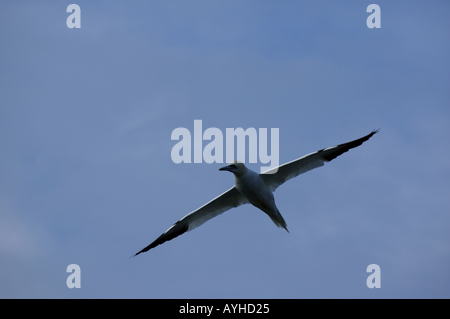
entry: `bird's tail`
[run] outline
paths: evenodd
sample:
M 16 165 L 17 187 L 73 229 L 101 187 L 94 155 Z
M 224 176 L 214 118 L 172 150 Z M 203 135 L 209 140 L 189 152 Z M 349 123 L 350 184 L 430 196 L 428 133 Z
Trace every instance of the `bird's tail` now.
M 279 211 L 278 212 L 278 208 L 276 212 L 273 217 L 269 215 L 269 216 L 275 224 L 277 227 L 281 227 L 284 228 L 289 234 L 288 228 L 287 230 L 287 225 L 283 217 Z

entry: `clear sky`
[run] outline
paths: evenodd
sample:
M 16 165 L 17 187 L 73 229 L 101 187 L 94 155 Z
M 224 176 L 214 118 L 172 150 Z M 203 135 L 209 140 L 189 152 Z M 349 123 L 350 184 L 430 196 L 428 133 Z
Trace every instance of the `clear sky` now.
M 1 1 L 0 7 L 0 297 L 79 298 L 331 298 L 450 298 L 450 106 L 450 44 L 448 20 L 450 9 L 449 1 L 376 1 L 381 9 L 381 28 L 368 29 L 366 8 L 373 1 Z M 193 131 L 195 119 L 202 120 L 203 130 L 213 126 L 225 132 L 226 128 L 279 128 L 279 157 L 282 164 L 319 149 L 354 140 L 380 127 L 379 134 L 333 161 L 284 184 L 275 192 L 276 204 L 287 222 L 290 233 L 276 227 L 266 215 L 249 204 L 229 211 L 198 228 L 133 259 L 129 257 L 153 241 L 172 224 L 233 185 L 233 174 L 217 171 L 224 164 L 176 164 L 171 160 L 172 131 L 181 126 Z M 68 29 L 66 8 L 73 2 L 81 7 L 81 28 Z M 81 288 L 68 289 L 66 266 L 77 263 L 81 269 Z M 381 268 L 381 288 L 368 289 L 366 267 L 375 263 Z M 258 171 L 261 163 L 247 165 Z

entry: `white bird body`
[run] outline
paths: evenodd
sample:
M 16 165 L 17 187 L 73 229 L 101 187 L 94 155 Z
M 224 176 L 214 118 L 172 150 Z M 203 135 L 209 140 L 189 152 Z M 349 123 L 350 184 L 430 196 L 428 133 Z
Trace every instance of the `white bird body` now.
M 134 256 L 147 251 L 201 225 L 210 219 L 232 208 L 245 204 L 250 203 L 267 214 L 278 227 L 282 227 L 288 231 L 285 221 L 275 204 L 273 193 L 279 186 L 288 180 L 310 170 L 324 165 L 324 163 L 332 160 L 351 149 L 360 145 L 379 131 L 375 130 L 369 134 L 359 139 L 332 147 L 326 148 L 306 155 L 302 157 L 260 174 L 246 168 L 244 164 L 239 162 L 235 162 L 219 170 L 232 172 L 235 176 L 235 185 L 231 188 L 196 210 L 188 214 L 182 218 L 172 226 L 152 243 L 134 255 Z
M 274 197 L 272 192 L 259 174 L 247 168 L 241 163 L 234 163 L 237 165 L 242 165 L 241 169 L 245 172 L 240 175 L 235 174 L 235 187 L 250 203 L 267 214 L 278 227 L 284 227 L 287 231 L 287 226 L 277 207 L 276 208 Z

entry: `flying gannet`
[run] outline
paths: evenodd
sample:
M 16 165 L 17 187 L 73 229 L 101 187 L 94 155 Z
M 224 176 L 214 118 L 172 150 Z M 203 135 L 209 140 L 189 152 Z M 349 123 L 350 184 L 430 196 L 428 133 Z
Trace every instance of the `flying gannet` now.
M 286 223 L 275 204 L 273 193 L 279 186 L 290 179 L 315 168 L 319 167 L 332 160 L 351 149 L 359 146 L 379 131 L 375 130 L 363 137 L 353 141 L 324 149 L 306 155 L 300 158 L 259 174 L 247 168 L 243 163 L 234 162 L 218 170 L 228 171 L 234 174 L 235 178 L 235 185 L 225 192 L 199 208 L 183 217 L 173 225 L 152 243 L 134 255 L 136 256 L 199 226 L 207 221 L 232 208 L 245 204 L 250 203 L 261 210 L 269 216 L 276 226 L 281 227 L 288 231 Z

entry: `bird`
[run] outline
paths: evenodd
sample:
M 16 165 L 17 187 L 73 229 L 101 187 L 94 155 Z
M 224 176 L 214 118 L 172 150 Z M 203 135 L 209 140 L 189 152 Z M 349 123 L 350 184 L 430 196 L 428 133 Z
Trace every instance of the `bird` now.
M 276 226 L 283 228 L 288 232 L 287 225 L 283 217 L 276 206 L 273 193 L 280 185 L 293 178 L 310 170 L 320 167 L 351 149 L 359 146 L 363 143 L 371 138 L 374 134 L 378 133 L 378 129 L 365 136 L 355 140 L 335 146 L 322 149 L 299 158 L 259 174 L 249 169 L 241 162 L 235 161 L 226 166 L 219 169 L 219 171 L 228 171 L 234 174 L 235 180 L 235 185 L 223 193 L 202 206 L 196 210 L 186 215 L 174 224 L 160 236 L 150 244 L 131 257 L 133 257 L 145 252 L 198 227 L 207 221 L 230 209 L 249 203 L 258 208 L 269 216 Z

